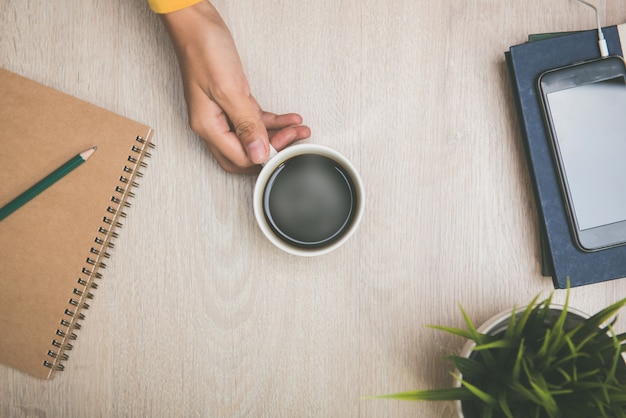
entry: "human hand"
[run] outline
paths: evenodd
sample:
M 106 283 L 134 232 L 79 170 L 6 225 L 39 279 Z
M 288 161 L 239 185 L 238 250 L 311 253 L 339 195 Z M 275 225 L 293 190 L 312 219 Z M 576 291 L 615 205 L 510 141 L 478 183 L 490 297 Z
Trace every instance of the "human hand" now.
M 205 139 L 210 150 L 222 168 L 230 172 L 242 173 L 259 171 L 257 165 L 265 162 L 269 156 L 269 143 L 279 150 L 293 142 L 310 137 L 310 129 L 302 124 L 302 117 L 294 113 L 277 115 L 263 110 L 251 93 L 231 34 L 215 8 L 207 0 L 175 12 L 161 15 L 175 48 L 181 71 L 191 129 Z

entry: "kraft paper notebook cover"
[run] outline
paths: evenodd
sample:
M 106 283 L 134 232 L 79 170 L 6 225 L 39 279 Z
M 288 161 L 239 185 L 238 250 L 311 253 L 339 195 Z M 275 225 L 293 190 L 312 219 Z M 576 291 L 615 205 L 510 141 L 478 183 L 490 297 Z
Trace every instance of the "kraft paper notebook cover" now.
M 43 379 L 50 379 L 62 369 L 91 298 L 107 259 L 119 226 L 133 188 L 152 146 L 150 128 L 7 71 L 0 69 L 0 208 L 80 152 L 97 145 L 97 150 L 87 161 L 0 222 L 0 362 Z
M 579 286 L 609 280 L 626 277 L 626 245 L 594 252 L 584 252 L 577 247 L 568 223 L 565 204 L 561 191 L 547 131 L 542 114 L 537 85 L 538 76 L 545 71 L 578 62 L 599 58 L 599 52 L 597 40 L 597 30 L 588 30 L 544 39 L 513 46 L 505 53 L 529 170 L 537 207 L 542 245 L 543 273 L 552 277 L 555 288 L 565 288 L 569 277 L 571 286 Z M 621 39 L 625 39 L 626 25 L 606 27 L 603 31 L 608 44 L 610 55 L 623 55 Z

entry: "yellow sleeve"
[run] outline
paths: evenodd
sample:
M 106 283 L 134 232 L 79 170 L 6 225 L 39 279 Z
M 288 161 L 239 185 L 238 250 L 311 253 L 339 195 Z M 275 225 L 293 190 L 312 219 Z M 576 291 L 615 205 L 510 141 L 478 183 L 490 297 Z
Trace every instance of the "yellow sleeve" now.
M 155 12 L 161 14 L 173 12 L 184 8 L 198 3 L 203 0 L 148 0 L 148 3 L 151 9 Z

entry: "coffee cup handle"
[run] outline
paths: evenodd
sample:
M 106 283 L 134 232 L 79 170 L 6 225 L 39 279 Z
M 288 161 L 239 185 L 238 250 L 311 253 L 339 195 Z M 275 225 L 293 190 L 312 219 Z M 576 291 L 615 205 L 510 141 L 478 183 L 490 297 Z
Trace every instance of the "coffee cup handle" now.
M 269 156 L 266 161 L 261 164 L 263 167 L 268 162 L 278 153 L 276 149 L 270 144 L 269 145 L 270 152 Z

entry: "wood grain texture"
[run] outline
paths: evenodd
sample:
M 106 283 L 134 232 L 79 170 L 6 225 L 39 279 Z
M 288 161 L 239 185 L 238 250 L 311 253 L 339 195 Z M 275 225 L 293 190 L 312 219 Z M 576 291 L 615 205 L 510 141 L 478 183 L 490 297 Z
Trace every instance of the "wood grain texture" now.
M 360 230 L 345 246 L 326 256 L 306 260 L 282 253 L 267 242 L 254 223 L 251 200 L 255 177 L 230 175 L 220 170 L 201 140 L 189 130 L 177 62 L 164 29 L 143 0 L 66 0 L 64 6 L 29 0 L 0 0 L 0 66 L 155 127 L 157 147 L 65 370 L 50 382 L 42 382 L 0 365 L 0 416 L 21 417 L 149 416 L 274 417 L 376 417 L 387 416 L 454 417 L 452 403 L 410 403 L 362 399 L 370 395 L 451 384 L 450 367 L 442 357 L 461 348 L 463 342 L 423 326 L 430 323 L 460 326 L 459 302 L 478 323 L 515 304 L 522 305 L 538 293 L 549 294 L 552 283 L 540 275 L 536 216 L 502 52 L 531 33 L 593 28 L 594 14 L 575 1 L 428 1 L 417 0 L 215 1 L 234 35 L 254 94 L 267 111 L 299 111 L 314 132 L 310 142 L 331 146 L 349 157 L 361 172 L 367 191 L 366 211 Z M 590 314 L 626 294 L 626 281 L 620 280 L 572 290 L 572 305 Z M 597 2 L 606 25 L 626 22 L 626 1 Z

